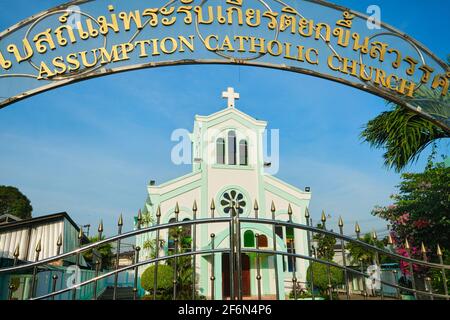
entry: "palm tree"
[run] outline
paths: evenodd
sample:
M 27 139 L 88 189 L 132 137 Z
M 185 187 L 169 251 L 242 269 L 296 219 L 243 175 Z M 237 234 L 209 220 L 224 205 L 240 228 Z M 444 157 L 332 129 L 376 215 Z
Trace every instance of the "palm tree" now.
M 392 109 L 381 114 L 368 122 L 365 126 L 361 134 L 362 140 L 369 143 L 371 147 L 380 148 L 384 148 L 386 151 L 383 156 L 385 160 L 385 164 L 388 168 L 392 168 L 399 172 L 403 170 L 408 164 L 415 162 L 426 147 L 440 139 L 450 138 L 449 132 L 444 130 L 440 127 L 411 110 L 399 105 L 392 104 Z M 420 101 L 422 109 L 434 117 L 445 121 L 450 118 L 450 100 L 448 96 L 443 97 L 425 88 L 421 88 L 416 92 L 415 101 Z

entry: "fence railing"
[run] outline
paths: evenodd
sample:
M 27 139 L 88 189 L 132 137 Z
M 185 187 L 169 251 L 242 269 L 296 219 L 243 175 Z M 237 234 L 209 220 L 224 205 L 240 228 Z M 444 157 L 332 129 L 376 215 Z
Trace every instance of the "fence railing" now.
M 153 290 L 147 290 L 147 298 L 157 299 L 159 295 L 159 265 L 171 263 L 173 274 L 172 299 L 187 298 L 185 292 L 182 298 L 180 292 L 180 273 L 184 267 L 179 262 L 186 257 L 190 259 L 190 299 L 208 298 L 213 300 L 217 297 L 215 293 L 220 286 L 228 286 L 229 291 L 228 295 L 231 300 L 242 300 L 248 293 L 243 286 L 243 259 L 248 255 L 252 256 L 255 290 L 254 299 L 264 299 L 263 283 L 273 283 L 275 299 L 285 299 L 287 289 L 282 285 L 287 278 L 292 282 L 290 298 L 295 300 L 304 297 L 306 290 L 311 299 L 334 299 L 338 298 L 352 299 L 356 296 L 351 286 L 355 281 L 362 285 L 358 291 L 360 297 L 367 299 L 371 297 L 380 299 L 393 298 L 399 299 L 402 293 L 408 293 L 416 299 L 450 299 L 447 286 L 447 274 L 450 266 L 443 263 L 441 248 L 436 248 L 437 262 L 430 262 L 429 251 L 422 245 L 422 260 L 412 258 L 407 240 L 405 244 L 409 256 L 400 255 L 388 249 L 370 245 L 360 239 L 360 227 L 356 225 L 356 239 L 343 234 L 343 220 L 338 220 L 339 234 L 326 228 L 326 217 L 321 215 L 322 227 L 314 227 L 307 209 L 305 217 L 306 224 L 293 222 L 293 211 L 289 205 L 288 211 L 289 221 L 275 220 L 276 209 L 273 203 L 271 210 L 272 219 L 260 218 L 257 205 L 253 216 L 243 217 L 239 216 L 239 204 L 234 204 L 229 217 L 214 217 L 214 203 L 208 218 L 197 218 L 197 206 L 195 201 L 192 210 L 192 220 L 178 221 L 179 210 L 175 210 L 175 221 L 162 224 L 160 209 L 156 213 L 156 222 L 150 226 L 143 226 L 142 214 L 138 214 L 136 229 L 128 232 L 122 233 L 123 219 L 119 218 L 117 235 L 102 240 L 103 224 L 98 227 L 99 241 L 82 246 L 72 251 L 48 258 L 40 260 L 39 255 L 41 250 L 39 242 L 36 248 L 36 258 L 34 262 L 18 263 L 19 253 L 17 248 L 14 254 L 14 261 L 12 266 L 0 269 L 0 279 L 8 279 L 8 299 L 19 298 L 35 300 L 44 299 L 97 299 L 108 285 L 114 289 L 113 299 L 118 299 L 117 291 L 120 286 L 119 275 L 125 272 L 134 274 L 127 281 L 133 290 L 133 299 L 140 299 L 142 290 L 139 281 L 139 268 L 154 265 Z M 116 249 L 114 268 L 110 270 L 101 270 L 98 263 L 94 264 L 93 270 L 84 270 L 82 277 L 64 285 L 59 285 L 64 277 L 63 271 L 49 271 L 48 267 L 63 259 L 75 257 L 75 268 L 79 267 L 80 255 L 108 244 L 114 245 Z M 349 263 L 347 253 L 347 244 L 357 245 L 373 254 L 373 270 L 382 270 L 381 257 L 388 257 L 393 261 L 406 263 L 410 286 L 400 282 L 398 269 L 391 270 L 393 277 L 370 275 L 362 261 L 357 265 Z M 157 248 L 150 257 L 140 257 L 141 246 L 134 246 L 134 258 L 131 264 L 121 267 L 118 262 L 121 242 L 126 239 L 144 235 L 151 234 Z M 333 237 L 340 248 L 341 262 L 325 259 L 318 254 L 313 242 L 317 235 Z M 226 226 L 229 241 L 218 248 L 214 233 L 209 234 L 209 239 L 204 245 L 198 246 L 198 236 L 197 227 L 201 225 L 210 225 L 221 224 Z M 172 249 L 160 254 L 161 231 L 176 230 L 189 227 L 192 239 L 189 249 L 181 245 L 181 240 L 175 235 Z M 294 241 L 288 241 L 284 247 L 279 245 L 280 236 L 276 233 L 279 227 L 289 228 L 307 237 L 307 248 L 295 248 Z M 262 225 L 272 231 L 265 234 L 256 234 L 255 247 L 245 247 L 242 240 L 243 231 L 253 225 Z M 229 258 L 229 283 L 225 284 L 217 279 L 217 258 L 222 254 L 227 254 Z M 18 286 L 17 275 L 27 274 L 28 280 L 27 285 L 29 294 L 17 297 Z M 208 275 L 197 273 L 198 256 L 208 258 L 209 268 Z M 273 278 L 262 270 L 263 257 L 272 257 Z M 314 264 L 325 268 L 326 287 L 318 280 L 324 274 L 315 274 Z M 297 261 L 304 261 L 308 267 L 306 273 L 298 279 Z M 198 287 L 199 279 L 207 276 L 207 291 L 201 295 Z M 433 288 L 431 273 L 440 277 L 442 288 Z M 39 279 L 45 278 L 52 279 L 46 290 L 39 289 Z M 272 244 L 265 243 L 261 248 L 259 238 L 263 235 L 272 239 Z M 335 269 L 342 273 L 342 280 L 336 285 L 334 278 Z M 289 270 L 282 269 L 287 259 L 289 266 Z M 374 290 L 370 282 L 376 282 L 378 289 Z M 422 268 L 420 275 L 415 271 L 418 265 Z M 388 236 L 388 246 L 393 246 L 392 239 Z M 81 230 L 79 236 L 80 242 L 83 235 Z M 55 244 L 60 249 L 61 241 Z M 317 291 L 320 283 L 321 292 Z

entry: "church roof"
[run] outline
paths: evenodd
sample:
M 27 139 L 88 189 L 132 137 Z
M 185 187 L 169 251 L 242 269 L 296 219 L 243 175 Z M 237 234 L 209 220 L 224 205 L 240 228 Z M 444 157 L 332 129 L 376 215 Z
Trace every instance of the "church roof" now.
M 195 118 L 196 121 L 207 122 L 232 114 L 236 115 L 241 118 L 248 122 L 249 122 L 256 126 L 265 127 L 267 126 L 267 121 L 259 120 L 235 108 L 231 108 L 229 107 L 207 116 L 196 115 Z

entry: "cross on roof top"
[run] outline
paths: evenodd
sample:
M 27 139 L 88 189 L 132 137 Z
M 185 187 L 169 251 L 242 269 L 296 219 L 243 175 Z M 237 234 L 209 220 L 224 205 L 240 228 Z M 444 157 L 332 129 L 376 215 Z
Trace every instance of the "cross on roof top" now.
M 222 98 L 227 98 L 228 102 L 228 107 L 230 108 L 234 108 L 235 106 L 235 100 L 240 98 L 240 97 L 239 93 L 236 93 L 232 87 L 228 87 L 227 90 L 228 91 L 222 92 Z

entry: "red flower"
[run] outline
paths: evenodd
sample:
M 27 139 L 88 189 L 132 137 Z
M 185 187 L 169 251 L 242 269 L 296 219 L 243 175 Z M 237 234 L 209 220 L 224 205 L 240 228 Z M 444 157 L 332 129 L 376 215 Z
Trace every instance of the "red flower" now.
M 405 248 L 401 247 L 400 247 L 396 249 L 397 254 L 401 255 L 401 256 L 413 258 L 418 254 L 420 253 L 420 251 L 418 247 L 411 247 L 410 251 L 411 255 L 408 252 Z M 399 262 L 399 266 L 401 271 L 404 275 L 410 275 L 410 263 L 406 261 L 400 260 Z M 413 264 L 413 270 L 414 272 L 418 272 L 422 269 L 419 265 Z
M 423 229 L 429 226 L 430 224 L 430 222 L 426 220 L 422 219 L 416 221 L 414 221 L 413 225 L 418 229 Z
M 405 213 L 401 215 L 397 220 L 398 224 L 402 225 L 406 225 L 409 220 L 410 216 L 409 213 Z

